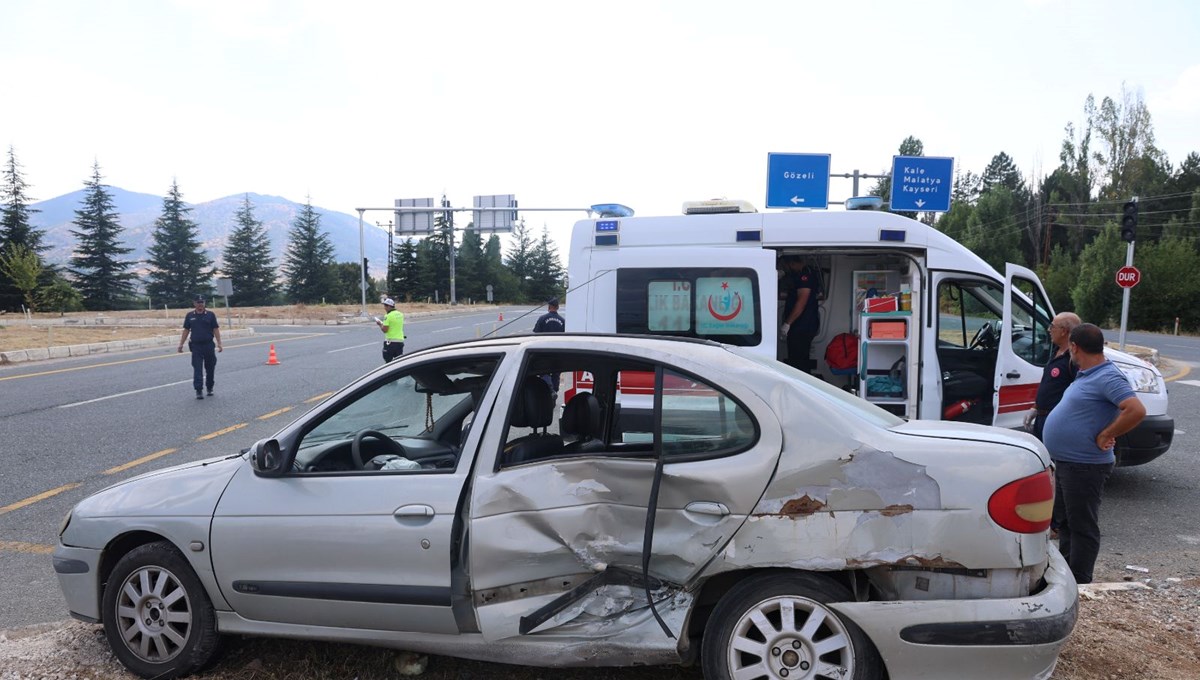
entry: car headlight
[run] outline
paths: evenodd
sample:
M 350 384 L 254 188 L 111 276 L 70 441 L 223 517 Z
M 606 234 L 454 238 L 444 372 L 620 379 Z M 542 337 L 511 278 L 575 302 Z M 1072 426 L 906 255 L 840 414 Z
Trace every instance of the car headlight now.
M 1131 364 L 1118 362 L 1114 362 L 1126 377 L 1130 383 L 1135 392 L 1150 393 L 1160 393 L 1160 385 L 1157 374 L 1152 370 L 1148 368 Z
M 61 521 L 58 532 L 58 536 L 60 537 L 64 534 L 68 527 L 72 518 L 73 509 L 68 511 Z

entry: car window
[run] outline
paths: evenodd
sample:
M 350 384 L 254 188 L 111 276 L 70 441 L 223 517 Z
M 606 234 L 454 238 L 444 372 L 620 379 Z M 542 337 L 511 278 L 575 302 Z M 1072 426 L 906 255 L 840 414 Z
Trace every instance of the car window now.
M 1002 317 L 1003 288 L 991 282 L 975 280 L 965 281 L 948 280 L 941 283 L 938 288 L 938 344 L 942 347 L 949 346 L 983 352 L 995 349 Z
M 1049 328 L 1053 315 L 1053 311 L 1036 282 L 1020 277 L 1013 277 L 1012 315 L 1013 319 L 1012 338 L 1013 353 L 1035 366 L 1045 366 L 1053 355 L 1053 346 L 1049 333 Z
M 327 413 L 323 419 L 304 433 L 298 442 L 295 468 L 302 472 L 380 472 L 452 469 L 476 406 L 498 362 L 496 358 L 471 357 L 459 360 L 416 364 L 391 374 Z
M 654 433 L 657 427 L 662 434 L 662 450 L 665 461 L 731 455 L 750 448 L 758 438 L 757 425 L 748 410 L 725 391 L 696 377 L 663 366 L 661 382 L 656 375 L 659 366 L 641 359 L 585 353 L 535 352 L 512 400 L 500 466 L 571 456 L 594 455 L 609 457 L 654 458 Z M 549 389 L 554 373 L 566 376 L 561 395 Z M 662 396 L 661 421 L 656 425 L 654 407 L 656 393 Z

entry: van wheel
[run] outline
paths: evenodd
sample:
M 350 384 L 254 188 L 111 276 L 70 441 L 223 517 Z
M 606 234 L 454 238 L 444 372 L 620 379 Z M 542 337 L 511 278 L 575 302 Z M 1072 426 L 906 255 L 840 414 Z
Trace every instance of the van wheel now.
M 159 542 L 138 546 L 119 560 L 108 580 L 103 594 L 102 615 L 105 633 L 114 654 L 128 669 L 145 678 L 179 678 L 203 668 L 216 653 L 219 641 L 214 609 L 204 588 L 184 557 L 170 543 Z
M 704 633 L 701 652 L 704 677 L 709 680 L 798 680 L 843 678 L 857 680 L 876 680 L 883 677 L 881 660 L 876 649 L 862 630 L 827 606 L 831 602 L 852 600 L 851 592 L 827 577 L 805 573 L 783 574 L 776 573 L 747 579 L 737 584 L 719 602 Z

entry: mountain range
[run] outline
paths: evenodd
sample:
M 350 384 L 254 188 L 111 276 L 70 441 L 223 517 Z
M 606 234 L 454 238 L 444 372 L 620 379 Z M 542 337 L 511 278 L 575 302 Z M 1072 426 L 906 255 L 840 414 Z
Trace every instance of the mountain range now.
M 198 237 L 208 256 L 219 266 L 228 238 L 237 225 L 235 217 L 245 198 L 249 196 L 255 218 L 263 223 L 270 240 L 273 265 L 280 268 L 292 223 L 303 205 L 281 197 L 246 193 L 188 205 L 191 209 L 189 216 L 198 226 Z M 119 237 L 123 246 L 133 249 L 124 259 L 139 260 L 137 270 L 144 271 L 148 249 L 152 245 L 155 222 L 161 215 L 164 197 L 128 191 L 117 187 L 106 186 L 123 230 Z M 50 247 L 43 255 L 50 264 L 67 265 L 76 244 L 74 218 L 84 199 L 85 189 L 80 190 L 29 205 L 38 212 L 30 216 L 30 224 L 44 232 L 43 243 Z M 359 258 L 359 216 L 313 207 L 319 216 L 321 228 L 329 235 L 337 262 L 357 262 Z M 371 276 L 380 277 L 385 274 L 387 258 L 387 233 L 364 220 L 363 239 Z

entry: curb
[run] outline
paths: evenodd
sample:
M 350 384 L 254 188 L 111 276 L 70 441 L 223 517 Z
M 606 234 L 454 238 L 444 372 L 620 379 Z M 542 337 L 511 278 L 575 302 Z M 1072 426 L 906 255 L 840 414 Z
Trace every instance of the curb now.
M 155 337 L 130 340 L 120 340 L 101 343 L 70 345 L 0 352 L 0 365 L 6 365 L 51 359 L 75 357 L 152 347 L 177 345 L 177 335 L 161 335 Z M 222 332 L 223 338 L 231 338 L 252 336 L 256 334 L 253 328 L 241 328 Z

